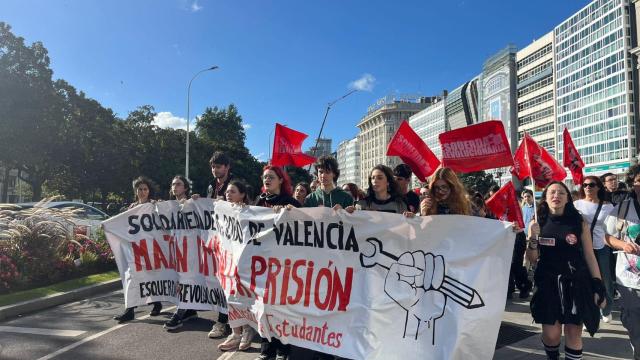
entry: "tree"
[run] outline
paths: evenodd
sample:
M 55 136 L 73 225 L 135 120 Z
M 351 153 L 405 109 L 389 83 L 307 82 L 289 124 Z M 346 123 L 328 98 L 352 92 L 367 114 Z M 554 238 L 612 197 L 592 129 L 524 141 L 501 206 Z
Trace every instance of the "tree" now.
M 494 179 L 492 174 L 487 173 L 484 171 L 477 171 L 479 172 L 464 173 L 458 175 L 460 179 L 469 193 L 472 194 L 477 191 L 483 194 L 487 194 L 492 186 L 498 185 Z
M 286 168 L 289 176 L 291 180 L 292 186 L 294 186 L 299 183 L 302 182 L 310 183 L 312 181 L 312 177 L 306 169 L 292 166 Z
M 64 121 L 61 110 L 62 104 L 61 99 L 57 96 L 52 83 L 52 71 L 49 66 L 50 62 L 46 48 L 38 41 L 26 47 L 23 38 L 15 36 L 8 24 L 0 21 L 0 119 L 2 123 L 2 130 L 0 134 L 0 161 L 6 167 L 19 169 L 23 180 L 29 183 L 33 189 L 34 199 L 38 200 L 41 196 L 43 183 L 52 178 L 60 171 L 62 164 L 58 156 L 65 143 L 61 133 Z
M 258 189 L 262 186 L 260 177 L 262 168 L 259 162 L 250 153 L 245 144 L 246 135 L 242 126 L 242 118 L 239 114 L 237 108 L 232 104 L 225 109 L 213 108 L 207 108 L 203 114 L 197 119 L 195 134 L 196 142 L 193 146 L 194 161 L 190 162 L 195 167 L 190 169 L 190 173 L 197 187 L 204 190 L 211 178 L 211 173 L 207 162 L 214 151 L 224 151 L 231 160 L 231 170 L 234 176 L 244 180 L 254 189 Z

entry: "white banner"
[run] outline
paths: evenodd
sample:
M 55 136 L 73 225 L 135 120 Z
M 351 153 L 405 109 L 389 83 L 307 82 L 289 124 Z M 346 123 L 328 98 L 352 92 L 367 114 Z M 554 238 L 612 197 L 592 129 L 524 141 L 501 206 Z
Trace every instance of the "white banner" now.
M 226 294 L 231 326 L 249 324 L 259 330 L 262 337 L 278 337 L 282 342 L 354 359 L 415 358 L 416 354 L 425 359 L 467 359 L 492 357 L 504 309 L 514 237 L 509 224 L 477 217 L 449 215 L 408 219 L 400 215 L 356 210 L 354 214 L 323 208 L 294 209 L 276 214 L 268 208 L 234 206 L 220 200 L 213 206 L 210 200 L 202 199 L 197 202 L 200 215 L 208 213 L 212 221 L 210 225 L 190 230 L 178 230 L 186 234 L 197 233 L 213 251 L 221 286 Z M 161 273 L 183 279 L 199 276 L 208 281 L 210 277 L 200 275 L 198 255 L 189 258 L 190 272 L 181 273 L 169 268 L 147 270 L 140 256 L 132 256 L 133 251 L 121 245 L 125 267 L 137 268 L 141 271 L 127 271 L 124 276 L 136 275 L 135 294 L 129 289 L 126 295 L 139 302 L 138 285 Z M 114 224 L 116 220 L 145 212 L 136 208 L 109 221 L 111 237 L 117 233 L 131 245 L 142 236 L 127 235 L 133 230 L 131 220 Z M 168 219 L 178 205 L 159 203 L 158 212 Z M 187 235 L 187 241 L 197 242 L 197 235 Z M 169 230 L 161 234 L 168 237 L 177 230 Z M 145 299 L 171 301 L 170 297 Z M 120 266 L 122 257 L 116 254 Z M 190 200 L 185 206 L 193 206 Z
M 125 307 L 131 307 L 157 301 L 168 301 L 176 304 L 181 308 L 186 309 L 227 311 L 226 298 L 216 274 L 218 264 L 213 247 L 215 231 L 215 217 L 211 200 L 204 199 L 197 201 L 189 201 L 182 206 L 176 201 L 171 201 L 143 204 L 103 222 L 105 233 L 114 255 L 122 279 L 125 296 Z

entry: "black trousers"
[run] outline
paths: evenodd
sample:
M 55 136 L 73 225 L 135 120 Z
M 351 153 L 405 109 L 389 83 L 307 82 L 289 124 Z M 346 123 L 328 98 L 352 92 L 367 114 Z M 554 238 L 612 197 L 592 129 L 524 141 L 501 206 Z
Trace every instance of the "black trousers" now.
M 527 271 L 523 265 L 523 262 L 526 249 L 526 237 L 523 231 L 516 234 L 516 235 L 509 277 L 508 292 L 513 293 L 517 287 L 521 292 L 526 291 L 530 291 L 532 287 L 532 284 L 528 277 Z

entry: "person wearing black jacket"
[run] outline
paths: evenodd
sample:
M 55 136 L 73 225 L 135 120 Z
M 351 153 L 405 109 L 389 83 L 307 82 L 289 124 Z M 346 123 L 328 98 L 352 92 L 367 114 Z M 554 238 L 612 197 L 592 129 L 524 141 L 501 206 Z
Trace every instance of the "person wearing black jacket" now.
M 602 307 L 606 306 L 605 289 L 593 250 L 589 227 L 573 204 L 569 190 L 565 184 L 555 180 L 544 189 L 537 213 L 537 220 L 532 220 L 529 230 L 530 242 L 527 249 L 527 256 L 532 263 L 539 260 L 534 277 L 537 288 L 530 302 L 531 313 L 536 323 L 542 324 L 542 340 L 548 359 L 559 359 L 559 347 L 563 330 L 565 337 L 565 359 L 582 359 L 582 329 L 583 323 L 592 336 L 598 328 L 600 317 L 598 306 Z
M 288 206 L 298 207 L 302 206 L 296 199 L 292 197 L 292 187 L 289 177 L 281 167 L 268 165 L 263 168 L 263 173 L 262 177 L 264 190 L 257 198 L 255 202 L 255 206 L 267 207 L 272 208 L 277 212 Z M 277 339 L 273 338 L 270 340 L 266 338 L 261 338 L 261 351 L 259 357 L 255 360 L 265 360 L 273 358 L 275 355 L 275 360 L 287 360 L 292 346 L 283 344 Z
M 207 188 L 207 197 L 215 199 L 225 199 L 225 193 L 228 185 L 232 178 L 230 171 L 230 159 L 222 152 L 216 151 L 212 156 L 209 162 L 211 168 L 211 172 L 214 178 Z
M 393 173 L 396 181 L 399 185 L 401 192 L 405 198 L 404 200 L 407 205 L 408 210 L 414 213 L 419 213 L 420 209 L 420 198 L 410 187 L 412 172 L 411 168 L 406 164 L 399 164 L 394 168 Z
M 626 190 L 621 188 L 619 185 L 618 179 L 616 175 L 612 173 L 606 173 L 600 177 L 600 179 L 604 185 L 606 190 L 605 194 L 604 201 L 609 202 L 614 206 L 623 201 L 629 196 L 629 192 Z

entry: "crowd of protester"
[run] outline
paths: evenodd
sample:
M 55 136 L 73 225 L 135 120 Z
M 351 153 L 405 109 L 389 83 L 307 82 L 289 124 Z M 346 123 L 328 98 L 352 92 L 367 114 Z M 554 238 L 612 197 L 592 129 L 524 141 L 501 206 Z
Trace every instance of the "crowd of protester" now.
M 616 281 L 616 262 L 626 255 L 640 255 L 639 235 L 640 231 L 640 165 L 629 168 L 626 179 L 629 191 L 615 174 L 608 173 L 599 177 L 587 175 L 574 191 L 561 182 L 552 182 L 544 188 L 537 204 L 533 191 L 526 187 L 518 192 L 525 229 L 515 226 L 516 236 L 506 297 L 511 300 L 518 289 L 519 299 L 529 299 L 533 320 L 542 326 L 541 345 L 549 359 L 559 359 L 561 338 L 564 333 L 564 359 L 582 359 L 582 334 L 584 330 L 592 334 L 597 331 L 599 322 L 610 322 L 615 301 L 621 309 L 621 322 L 628 332 L 635 358 L 640 360 L 640 285 Z M 281 211 L 295 207 L 327 207 L 352 213 L 356 211 L 378 211 L 401 214 L 406 217 L 440 215 L 464 215 L 496 219 L 486 205 L 486 200 L 501 188 L 497 185 L 490 188 L 487 194 L 467 191 L 455 172 L 445 167 L 440 168 L 419 188 L 411 189 L 412 170 L 404 163 L 392 169 L 384 165 L 377 165 L 370 170 L 366 189 L 360 189 L 356 184 L 347 183 L 339 187 L 340 170 L 335 158 L 322 156 L 314 164 L 316 171 L 313 182 L 293 184 L 283 167 L 266 165 L 262 173 L 262 187 L 256 199 L 250 199 L 251 190 L 242 180 L 233 178 L 230 159 L 223 153 L 215 152 L 209 162 L 213 178 L 207 188 L 206 197 L 216 200 L 226 200 L 238 206 L 255 205 Z M 222 351 L 248 350 L 256 332 L 248 326 L 229 329 L 227 315 L 220 314 L 208 335 L 212 338 L 229 337 L 217 347 Z M 258 360 L 291 358 L 292 347 L 274 338 L 262 338 Z M 136 200 L 129 208 L 154 200 L 155 184 L 150 180 L 141 176 L 132 182 Z M 170 198 L 182 202 L 201 195 L 191 193 L 189 180 L 177 174 L 172 180 Z M 178 309 L 164 326 L 168 331 L 175 331 L 186 321 L 198 317 L 196 310 Z M 306 359 L 335 359 L 329 355 L 300 349 Z M 115 317 L 120 323 L 134 319 L 133 308 L 127 308 L 124 313 Z M 152 316 L 160 315 L 161 303 L 153 303 Z

